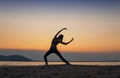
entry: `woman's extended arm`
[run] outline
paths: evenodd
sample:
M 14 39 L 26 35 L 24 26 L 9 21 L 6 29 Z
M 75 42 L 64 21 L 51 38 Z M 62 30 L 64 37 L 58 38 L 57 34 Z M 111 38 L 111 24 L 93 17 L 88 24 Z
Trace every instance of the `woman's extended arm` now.
M 73 37 L 69 42 L 65 43 L 66 42 L 61 42 L 62 44 L 66 45 L 73 41 Z
M 67 28 L 62 28 L 61 30 L 57 32 L 57 34 L 53 37 L 56 38 L 59 33 L 64 30 L 67 30 Z

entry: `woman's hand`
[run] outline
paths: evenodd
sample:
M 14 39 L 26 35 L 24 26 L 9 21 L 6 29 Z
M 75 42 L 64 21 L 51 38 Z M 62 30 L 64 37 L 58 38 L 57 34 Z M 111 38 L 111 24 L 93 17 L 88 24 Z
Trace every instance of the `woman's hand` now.
M 74 40 L 73 37 L 70 42 Z
M 67 30 L 67 28 L 63 28 L 62 30 Z

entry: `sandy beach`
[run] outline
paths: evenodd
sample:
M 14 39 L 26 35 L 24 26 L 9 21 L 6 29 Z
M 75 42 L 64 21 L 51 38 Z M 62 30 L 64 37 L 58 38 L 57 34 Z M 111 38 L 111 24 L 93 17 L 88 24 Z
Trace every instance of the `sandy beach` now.
M 50 65 L 48 66 L 1 66 L 0 69 L 0 78 L 120 78 L 120 65 L 110 66 L 105 66 L 89 65 Z

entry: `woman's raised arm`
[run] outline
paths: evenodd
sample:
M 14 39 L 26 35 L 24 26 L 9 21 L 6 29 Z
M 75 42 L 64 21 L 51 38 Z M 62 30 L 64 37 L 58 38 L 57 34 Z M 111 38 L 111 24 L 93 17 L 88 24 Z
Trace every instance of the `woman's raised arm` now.
M 56 38 L 58 34 L 64 30 L 67 30 L 67 28 L 62 28 L 61 30 L 57 32 L 57 34 L 53 37 Z

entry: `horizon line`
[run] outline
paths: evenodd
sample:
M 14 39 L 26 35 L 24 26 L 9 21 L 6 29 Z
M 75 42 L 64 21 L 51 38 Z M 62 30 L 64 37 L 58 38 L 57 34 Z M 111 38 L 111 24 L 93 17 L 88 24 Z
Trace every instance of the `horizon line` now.
M 95 52 L 100 53 L 114 53 L 112 52 L 116 53 L 120 53 L 120 51 L 61 51 L 61 53 L 97 53 Z M 25 49 L 13 48 L 0 48 L 0 50 L 17 50 L 21 51 L 19 50 L 23 51 L 21 50 L 26 51 L 40 51 L 45 52 L 49 50 L 36 49 Z

